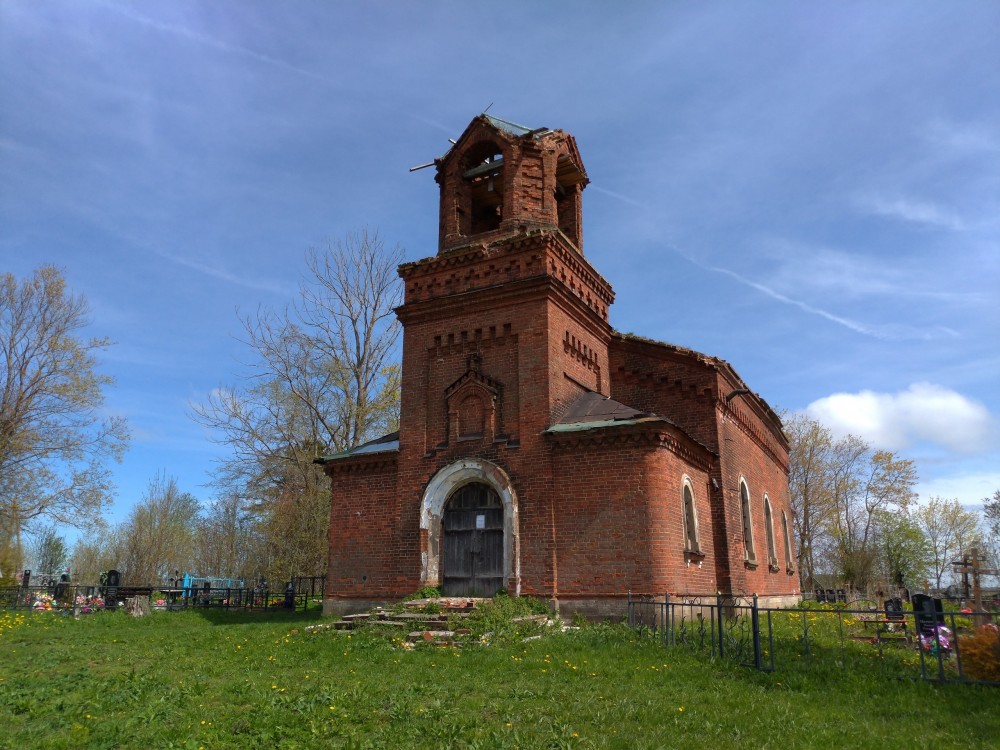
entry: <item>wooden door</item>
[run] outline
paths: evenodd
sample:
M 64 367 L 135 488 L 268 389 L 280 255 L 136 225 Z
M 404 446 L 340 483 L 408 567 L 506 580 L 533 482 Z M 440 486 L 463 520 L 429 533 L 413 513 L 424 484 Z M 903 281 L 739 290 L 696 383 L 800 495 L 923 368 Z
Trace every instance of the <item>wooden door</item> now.
M 443 567 L 442 592 L 444 596 L 473 596 L 492 597 L 504 584 L 504 562 L 503 558 L 504 536 L 503 508 L 499 496 L 490 486 L 477 483 L 463 486 L 453 494 L 446 504 L 442 521 L 443 526 L 442 563 Z

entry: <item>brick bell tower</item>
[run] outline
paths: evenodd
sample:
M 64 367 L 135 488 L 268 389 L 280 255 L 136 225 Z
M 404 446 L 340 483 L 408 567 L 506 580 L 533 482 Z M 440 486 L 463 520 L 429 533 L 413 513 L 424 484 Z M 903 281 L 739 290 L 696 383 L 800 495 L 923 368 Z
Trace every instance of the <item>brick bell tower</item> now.
M 404 328 L 399 463 L 400 511 L 420 505 L 421 585 L 439 585 L 441 550 L 435 504 L 469 477 L 453 466 L 474 466 L 480 474 L 501 473 L 492 479 L 481 477 L 503 496 L 506 486 L 511 499 L 504 499 L 505 516 L 503 589 L 545 594 L 552 571 L 541 550 L 547 543 L 534 544 L 527 520 L 545 514 L 545 498 L 551 497 L 551 458 L 543 433 L 575 398 L 588 391 L 608 396 L 609 307 L 615 298 L 611 287 L 583 257 L 582 192 L 589 181 L 573 137 L 560 130 L 526 128 L 483 114 L 474 119 L 448 153 L 435 161 L 440 194 L 438 255 L 399 267 L 405 286 L 404 303 L 397 311 Z M 426 488 L 449 470 L 461 475 L 428 501 Z
M 612 331 L 607 318 L 614 291 L 584 257 L 581 198 L 588 179 L 573 137 L 560 130 L 527 128 L 483 114 L 472 121 L 450 151 L 433 163 L 440 192 L 439 241 L 436 255 L 400 266 L 405 302 L 396 310 L 403 329 L 400 431 L 320 460 L 331 480 L 330 555 L 324 603 L 326 614 L 341 614 L 397 599 L 424 586 L 439 586 L 445 596 L 492 596 L 499 590 L 545 598 L 560 606 L 595 615 L 622 615 L 625 592 L 758 592 L 773 601 L 798 600 L 795 565 L 788 529 L 787 443 L 776 415 L 724 361 L 691 350 Z

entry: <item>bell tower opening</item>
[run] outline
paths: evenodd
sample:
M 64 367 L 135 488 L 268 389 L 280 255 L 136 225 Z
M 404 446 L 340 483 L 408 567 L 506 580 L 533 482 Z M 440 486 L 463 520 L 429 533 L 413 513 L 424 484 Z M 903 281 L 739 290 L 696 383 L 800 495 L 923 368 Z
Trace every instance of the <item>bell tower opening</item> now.
M 530 129 L 483 113 L 471 123 L 446 154 L 432 162 L 437 169 L 436 179 L 441 189 L 439 224 L 439 253 L 468 244 L 472 238 L 487 234 L 486 242 L 495 241 L 502 231 L 534 230 L 558 230 L 582 255 L 582 191 L 589 181 L 573 137 L 562 131 L 545 128 Z
M 503 218 L 504 203 L 503 199 L 504 185 L 504 158 L 497 144 L 486 143 L 469 153 L 464 161 L 463 179 L 467 186 L 469 198 L 467 234 L 478 234 L 498 229 Z

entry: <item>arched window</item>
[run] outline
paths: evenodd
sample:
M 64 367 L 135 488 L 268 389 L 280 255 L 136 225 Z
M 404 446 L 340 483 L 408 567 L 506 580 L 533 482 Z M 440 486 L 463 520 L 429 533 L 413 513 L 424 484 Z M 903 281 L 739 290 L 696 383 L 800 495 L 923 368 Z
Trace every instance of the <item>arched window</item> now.
M 782 510 L 781 516 L 784 541 L 784 551 L 786 567 L 786 570 L 790 572 L 793 570 L 791 546 L 791 539 L 788 524 L 787 517 L 784 510 Z
M 740 493 L 744 548 L 744 560 L 755 565 L 757 561 L 754 544 L 750 506 L 750 496 L 748 488 L 745 481 L 741 477 L 740 484 Z
M 771 503 L 766 493 L 764 496 L 764 521 L 767 547 L 768 561 L 769 567 L 773 570 L 777 570 L 777 560 Z
M 700 547 L 698 539 L 698 530 L 697 517 L 692 487 L 689 479 L 685 477 L 683 484 L 682 496 L 683 510 L 683 522 L 685 545 L 685 551 L 696 553 L 700 553 Z

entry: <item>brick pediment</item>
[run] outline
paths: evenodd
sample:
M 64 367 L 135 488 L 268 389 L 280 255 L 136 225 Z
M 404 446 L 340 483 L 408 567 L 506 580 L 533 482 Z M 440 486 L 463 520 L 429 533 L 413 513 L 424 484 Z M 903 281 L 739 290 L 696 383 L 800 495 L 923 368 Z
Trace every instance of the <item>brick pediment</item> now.
M 498 420 L 499 402 L 502 395 L 502 384 L 481 372 L 481 355 L 474 353 L 469 355 L 467 369 L 465 373 L 444 390 L 448 419 L 448 442 L 453 442 L 484 439 L 492 442 L 495 436 Z
M 494 398 L 500 393 L 500 384 L 482 373 L 474 370 L 470 369 L 445 390 L 445 394 L 448 401 L 454 396 L 467 391 L 482 391 L 486 395 Z

